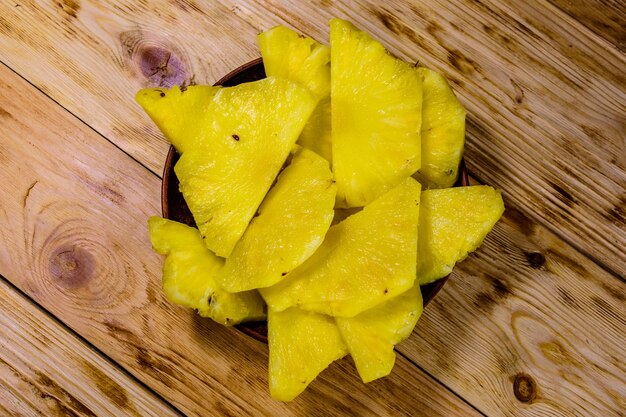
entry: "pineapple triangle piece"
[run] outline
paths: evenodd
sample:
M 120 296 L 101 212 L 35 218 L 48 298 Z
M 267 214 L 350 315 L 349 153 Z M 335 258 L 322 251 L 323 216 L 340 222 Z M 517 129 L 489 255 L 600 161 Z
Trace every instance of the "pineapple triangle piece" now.
M 309 89 L 316 99 L 320 99 L 329 95 L 330 91 L 330 48 L 308 37 L 302 36 L 287 27 L 280 25 L 258 35 L 258 41 L 265 69 L 267 76 L 282 77 L 299 83 Z
M 322 242 L 333 218 L 336 187 L 327 161 L 313 152 L 300 147 L 296 152 L 289 166 L 279 175 L 276 185 L 272 188 L 259 208 L 258 216 L 254 218 L 216 278 L 222 287 L 230 291 L 241 291 L 270 286 L 283 279 L 286 274 L 298 266 L 313 254 Z
M 454 94 L 445 78 L 436 72 L 420 66 L 417 70 L 423 77 L 423 92 L 421 142 L 421 167 L 414 177 L 420 181 L 425 188 L 449 188 L 455 183 L 458 173 L 458 168 L 462 157 L 465 135 L 465 110 Z
M 422 78 L 412 66 L 388 54 L 382 45 L 368 35 L 344 20 L 332 19 L 330 23 L 331 67 L 332 147 L 332 163 L 338 187 L 338 203 L 349 207 L 366 205 L 385 192 L 397 185 L 420 168 L 421 158 L 420 132 L 422 109 Z
M 305 88 L 284 79 L 271 77 L 262 80 L 227 88 L 189 87 L 183 92 L 177 86 L 167 91 L 160 89 L 141 90 L 136 97 L 148 113 L 164 131 L 169 140 L 183 153 L 174 169 L 180 182 L 180 189 L 208 248 L 221 257 L 228 257 L 236 243 L 242 235 L 279 171 L 315 105 L 315 100 Z M 194 103 L 182 106 L 188 96 Z M 172 114 L 180 116 L 184 123 L 174 120 Z
M 366 383 L 385 376 L 391 372 L 395 362 L 394 345 L 406 339 L 412 332 L 423 310 L 421 291 L 417 283 L 407 291 L 371 309 L 365 311 L 351 318 L 335 318 L 336 322 L 343 338 L 354 361 L 362 380 Z
M 427 190 L 422 193 L 421 204 L 419 230 L 420 235 L 417 274 L 420 285 L 427 284 L 450 274 L 455 264 L 466 258 L 468 254 L 478 248 L 486 236 L 504 212 L 504 206 L 501 193 L 490 186 L 471 186 L 434 190 Z
M 327 316 L 294 308 L 279 312 L 269 309 L 268 315 L 269 373 L 269 383 L 271 396 L 276 400 L 285 401 L 290 401 L 300 394 L 318 374 L 326 368 L 334 361 L 343 357 L 347 354 L 347 348 L 333 319 Z
M 411 177 L 406 180 L 368 205 L 362 210 L 329 229 L 325 240 L 315 254 L 292 272 L 282 281 L 271 287 L 260 289 L 261 293 L 270 307 L 279 311 L 295 305 L 304 309 L 334 316 L 351 317 L 408 290 L 415 281 L 420 191 L 420 184 Z
M 198 310 L 200 315 L 211 318 L 218 323 L 226 325 L 232 325 L 248 320 L 259 320 L 265 317 L 265 308 L 264 303 L 257 291 L 252 291 L 237 293 L 229 293 L 220 288 L 213 278 L 223 264 L 223 260 L 212 254 L 205 246 L 199 231 L 184 224 L 153 216 L 148 221 L 151 242 L 155 251 L 166 256 L 163 269 L 163 289 L 166 296 L 173 303 Z
M 330 89 L 330 48 L 308 37 L 302 36 L 292 30 L 282 26 L 277 26 L 257 36 L 267 76 L 283 77 L 306 86 L 319 101 L 309 120 L 306 124 L 298 140 L 299 144 L 319 154 L 331 162 L 331 136 Z

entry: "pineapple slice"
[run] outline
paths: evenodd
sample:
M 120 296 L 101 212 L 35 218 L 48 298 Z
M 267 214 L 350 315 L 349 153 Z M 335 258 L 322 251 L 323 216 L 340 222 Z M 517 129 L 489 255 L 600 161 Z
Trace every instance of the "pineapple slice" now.
M 391 372 L 395 362 L 394 345 L 409 337 L 422 313 L 423 307 L 421 292 L 417 283 L 407 291 L 371 309 L 365 311 L 351 318 L 336 318 L 336 322 L 362 379 L 366 383 L 385 376 Z
M 315 100 L 307 90 L 297 84 L 284 79 L 271 77 L 259 81 L 218 89 L 190 86 L 183 92 L 177 86 L 166 92 L 160 89 L 141 90 L 137 98 L 159 126 L 165 126 L 166 136 L 183 151 L 181 157 L 174 170 L 180 181 L 180 188 L 208 248 L 221 257 L 228 257 L 236 243 L 242 235 L 279 171 L 315 105 Z M 180 116 L 190 126 L 168 126 L 173 114 Z M 193 101 L 193 105 L 178 106 L 188 95 Z M 205 95 L 204 101 L 197 98 L 200 93 Z
M 261 294 L 272 309 L 280 311 L 292 306 L 333 316 L 350 317 L 387 300 L 409 289 L 415 281 L 420 191 L 420 183 L 408 177 L 404 182 L 371 203 L 362 210 L 329 229 L 325 240 L 315 254 L 292 272 L 282 281 L 271 287 L 260 289 Z
M 419 243 L 417 275 L 420 285 L 429 283 L 450 274 L 456 262 L 463 260 L 471 252 L 477 248 L 504 212 L 504 206 L 501 193 L 489 186 L 471 186 L 436 190 L 427 190 L 422 193 L 419 229 Z
M 270 286 L 281 280 L 287 273 L 295 268 L 312 255 L 322 242 L 333 218 L 336 187 L 327 161 L 318 155 L 301 147 L 294 156 L 291 163 L 280 175 L 276 184 L 270 191 L 259 209 L 259 215 L 253 219 L 242 238 L 237 244 L 216 279 L 227 291 L 241 291 Z
M 452 186 L 456 180 L 463 151 L 465 135 L 465 111 L 453 92 L 445 78 L 441 75 L 429 69 L 421 67 L 417 70 L 423 77 L 423 95 L 421 136 L 422 156 L 421 167 L 414 177 L 420 181 L 425 188 L 447 188 Z
M 299 144 L 319 154 L 331 162 L 331 137 L 330 92 L 330 49 L 310 38 L 302 36 L 283 26 L 277 26 L 259 35 L 258 40 L 266 74 L 270 76 L 283 77 L 306 86 L 319 101 L 318 104 L 304 128 L 298 140 Z
M 270 394 L 274 399 L 282 401 L 290 401 L 300 394 L 316 376 L 334 361 L 343 357 L 347 354 L 347 348 L 333 319 L 327 316 L 294 308 L 279 312 L 269 309 L 268 315 L 269 373 Z
M 200 315 L 211 318 L 216 322 L 226 325 L 233 325 L 246 320 L 259 320 L 265 317 L 265 308 L 264 303 L 257 291 L 251 291 L 232 294 L 225 291 L 218 286 L 214 279 L 215 274 L 223 266 L 223 260 L 213 255 L 205 246 L 199 231 L 184 224 L 153 216 L 148 221 L 151 242 L 155 251 L 166 256 L 163 269 L 163 289 L 166 296 L 171 302 L 198 310 Z
M 333 18 L 330 23 L 331 62 L 332 162 L 338 189 L 338 203 L 349 207 L 365 205 L 397 185 L 420 168 L 420 138 L 422 95 L 422 78 L 412 66 L 389 55 L 381 44 L 348 22 Z
M 330 48 L 308 37 L 302 36 L 285 26 L 277 26 L 258 35 L 258 41 L 264 66 L 267 76 L 282 77 L 299 83 L 308 88 L 317 100 L 330 95 Z

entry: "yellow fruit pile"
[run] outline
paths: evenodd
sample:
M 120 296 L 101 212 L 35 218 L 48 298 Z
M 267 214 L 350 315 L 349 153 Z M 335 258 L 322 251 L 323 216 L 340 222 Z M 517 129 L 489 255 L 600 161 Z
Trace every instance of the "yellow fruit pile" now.
M 168 299 L 225 325 L 268 318 L 269 382 L 272 397 L 286 402 L 296 397 L 327 365 L 349 353 L 365 383 L 390 374 L 395 360 L 394 345 L 409 337 L 423 309 L 420 286 L 448 275 L 456 263 L 478 247 L 504 211 L 501 193 L 488 186 L 450 188 L 456 180 L 464 145 L 465 113 L 443 76 L 425 68 L 417 68 L 391 56 L 381 44 L 346 21 L 334 18 L 330 23 L 330 48 L 281 26 L 258 35 L 267 78 L 233 87 L 190 86 L 185 88 L 139 90 L 136 99 L 181 155 L 175 169 L 183 195 L 198 229 L 157 217 L 148 219 L 153 249 L 166 256 L 163 271 L 163 288 Z M 349 208 L 351 215 L 339 221 L 338 209 Z

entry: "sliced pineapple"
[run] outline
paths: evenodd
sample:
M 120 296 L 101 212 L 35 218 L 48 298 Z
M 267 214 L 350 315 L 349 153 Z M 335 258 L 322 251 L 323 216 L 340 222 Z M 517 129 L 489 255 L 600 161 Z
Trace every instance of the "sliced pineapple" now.
M 166 296 L 171 302 L 198 310 L 201 315 L 211 318 L 217 322 L 226 325 L 233 325 L 246 320 L 259 320 L 265 317 L 265 308 L 264 303 L 257 291 L 251 291 L 232 294 L 221 289 L 215 281 L 214 276 L 223 264 L 223 260 L 212 254 L 205 246 L 198 230 L 183 224 L 154 216 L 148 220 L 151 243 L 155 251 L 166 256 L 163 269 L 163 289 Z
M 241 291 L 273 285 L 312 255 L 322 242 L 333 218 L 336 187 L 327 161 L 318 155 L 301 147 L 295 154 L 290 164 L 279 176 L 276 184 L 270 191 L 259 209 L 259 215 L 254 218 L 216 278 L 222 287 L 230 291 Z
M 249 223 L 280 169 L 314 107 L 316 101 L 305 88 L 285 79 L 269 77 L 263 80 L 215 90 L 211 88 L 190 86 L 183 92 L 177 86 L 168 91 L 157 89 L 141 90 L 137 98 L 159 126 L 164 126 L 167 138 L 182 149 L 182 157 L 174 168 L 180 182 L 180 188 L 208 248 L 221 257 L 228 257 Z M 168 123 L 173 121 L 172 114 L 179 116 L 190 125 L 178 126 L 178 121 L 168 129 Z M 181 105 L 189 95 L 194 105 Z M 205 94 L 204 101 L 196 97 Z M 192 112 L 191 116 L 181 112 Z
M 395 362 L 394 345 L 406 339 L 412 332 L 423 310 L 421 291 L 417 283 L 407 291 L 371 309 L 365 311 L 351 318 L 336 318 L 336 322 L 362 379 L 366 383 L 385 376 L 391 372 Z
M 283 77 L 299 83 L 307 87 L 319 102 L 301 133 L 298 143 L 331 161 L 331 146 L 330 83 L 330 48 L 310 38 L 301 35 L 283 26 L 277 26 L 259 35 L 258 40 L 266 74 L 270 76 Z
M 504 205 L 500 191 L 488 186 L 472 186 L 434 190 L 427 190 L 422 193 L 419 228 L 419 245 L 417 275 L 420 285 L 429 283 L 450 274 L 456 262 L 463 260 L 468 254 L 477 248 L 504 212 Z
M 264 66 L 267 76 L 283 77 L 299 83 L 308 88 L 317 100 L 329 95 L 330 89 L 330 48 L 308 37 L 302 36 L 285 26 L 277 26 L 258 35 L 258 41 Z
M 454 94 L 445 78 L 441 75 L 431 70 L 421 67 L 416 70 L 423 76 L 423 94 L 421 140 L 422 154 L 421 167 L 414 177 L 420 181 L 425 188 L 448 188 L 454 184 L 458 175 L 458 169 L 463 152 L 465 133 L 465 110 Z
M 422 94 L 422 78 L 412 66 L 389 55 L 381 44 L 348 22 L 333 18 L 330 23 L 331 67 L 332 147 L 332 163 L 338 187 L 338 202 L 347 206 L 363 206 L 401 182 L 420 168 L 420 138 Z
M 279 312 L 269 309 L 268 315 L 269 373 L 270 394 L 274 399 L 282 401 L 290 401 L 300 394 L 316 376 L 334 361 L 341 358 L 347 354 L 347 348 L 333 319 L 327 316 L 294 308 Z
M 362 210 L 329 229 L 325 240 L 315 254 L 292 272 L 284 280 L 273 286 L 259 290 L 269 305 L 278 312 L 295 305 L 307 310 L 342 317 L 350 317 L 387 300 L 409 289 L 415 280 L 420 191 L 420 183 L 408 177 L 404 182 L 371 203 Z

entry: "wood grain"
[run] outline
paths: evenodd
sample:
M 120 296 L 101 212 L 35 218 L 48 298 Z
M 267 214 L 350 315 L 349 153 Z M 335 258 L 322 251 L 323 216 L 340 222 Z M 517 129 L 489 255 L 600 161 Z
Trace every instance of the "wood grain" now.
M 162 417 L 179 415 L 176 411 L 142 386 L 129 377 L 62 326 L 7 283 L 4 279 L 0 278 L 0 403 L 5 409 L 2 415 L 15 416 L 23 413 L 50 416 L 149 416 Z
M 320 39 L 327 39 L 327 20 L 334 15 L 348 18 L 375 35 L 397 55 L 438 69 L 450 78 L 469 112 L 467 156 L 472 173 L 505 191 L 507 213 L 481 251 L 464 263 L 422 319 L 416 335 L 398 349 L 487 415 L 589 415 L 619 415 L 626 408 L 623 358 L 624 322 L 624 283 L 593 263 L 583 252 L 623 277 L 626 267 L 624 123 L 625 105 L 624 55 L 566 13 L 541 1 L 509 2 L 459 0 L 408 2 L 238 2 L 222 1 L 207 7 L 184 1 L 134 6 L 135 2 L 20 2 L 21 7 L 0 6 L 0 59 L 157 174 L 167 150 L 159 134 L 131 99 L 140 86 L 181 82 L 211 83 L 234 67 L 257 56 L 255 33 L 282 22 Z M 197 320 L 163 303 L 155 281 L 157 260 L 146 252 L 142 215 L 156 210 L 158 182 L 78 124 L 47 127 L 68 116 L 31 107 L 31 96 L 20 98 L 16 112 L 29 110 L 0 140 L 0 162 L 11 159 L 6 168 L 13 187 L 28 195 L 26 209 L 12 190 L 3 190 L 0 216 L 24 219 L 17 233 L 1 237 L 0 268 L 11 268 L 13 280 L 46 306 L 60 304 L 55 313 L 160 392 L 173 385 L 172 399 L 184 409 L 198 412 L 197 403 L 221 404 L 229 412 L 247 410 L 314 414 L 322 409 L 310 406 L 328 400 L 331 411 L 345 412 L 338 403 L 353 394 L 370 409 L 354 408 L 355 412 L 392 413 L 395 403 L 371 404 L 371 395 L 412 398 L 416 390 L 419 402 L 441 390 L 401 361 L 393 377 L 379 388 L 353 385 L 354 374 L 349 363 L 341 362 L 298 404 L 279 409 L 264 397 L 246 401 L 230 395 L 240 387 L 264 396 L 264 351 L 249 340 Z M 98 261 L 97 278 L 66 285 L 58 276 L 67 253 Z M 433 414 L 471 413 L 453 399 L 436 397 Z M 75 160 L 55 149 L 66 141 L 81 150 Z M 66 241 L 95 256 L 54 250 Z M 118 316 L 114 322 L 102 312 L 112 307 Z M 236 368 L 247 354 L 252 356 L 244 369 Z M 152 335 L 157 322 L 170 327 Z M 193 360 L 181 359 L 190 344 Z M 50 140 L 50 131 L 70 137 Z M 61 174 L 53 160 L 62 157 Z M 96 274 L 90 268 L 76 276 Z M 18 139 L 35 144 L 11 144 Z M 149 348 L 139 349 L 145 337 Z M 124 179 L 125 170 L 136 174 Z
M 257 56 L 256 33 L 282 22 L 319 39 L 328 39 L 327 20 L 334 15 L 348 18 L 381 40 L 392 52 L 409 61 L 419 61 L 444 73 L 451 79 L 469 114 L 466 155 L 470 171 L 484 181 L 504 190 L 513 204 L 619 275 L 626 276 L 626 253 L 621 248 L 626 240 L 626 160 L 623 150 L 626 145 L 626 87 L 625 56 L 559 9 L 540 0 L 520 1 L 427 0 L 413 3 L 397 1 L 375 2 L 320 1 L 242 2 L 226 0 L 201 6 L 191 1 L 152 1 L 149 8 L 129 0 L 120 2 L 22 2 L 20 8 L 6 2 L 0 10 L 0 55 L 4 62 L 153 171 L 159 174 L 167 145 L 131 99 L 137 88 L 155 84 L 166 86 L 177 83 L 211 83 L 230 70 Z
M 0 59 L 22 76 L 35 83 L 43 91 L 108 138 L 116 138 L 116 144 L 153 171 L 160 174 L 165 154 L 169 146 L 134 101 L 134 94 L 138 89 L 148 86 L 214 82 L 230 70 L 258 56 L 255 43 L 256 31 L 223 6 L 212 2 L 201 8 L 195 1 L 154 1 L 149 4 L 127 0 L 123 1 L 105 2 L 67 0 L 55 2 L 43 1 L 24 1 L 0 3 Z M 234 54 L 222 46 L 227 44 L 240 53 Z M 233 27 L 242 36 L 237 40 L 233 35 Z M 30 53 L 29 64 L 23 61 Z
M 478 252 L 456 267 L 448 283 L 428 307 L 411 338 L 398 348 L 401 352 L 469 401 L 486 415 L 523 416 L 623 416 L 626 409 L 626 365 L 624 361 L 624 341 L 626 337 L 626 285 L 561 241 L 558 237 L 512 208 L 508 208 L 503 219 L 496 226 Z
M 267 378 L 267 347 L 233 329 L 228 329 L 168 303 L 160 291 L 161 259 L 150 249 L 146 221 L 148 216 L 159 212 L 159 179 L 5 67 L 0 65 L 0 115 L 3 127 L 0 131 L 0 175 L 8 186 L 0 187 L 1 219 L 11 220 L 12 228 L 0 228 L 0 273 L 95 346 L 185 413 L 195 415 L 342 415 L 350 412 L 360 415 L 409 415 L 418 409 L 429 415 L 456 416 L 479 415 L 472 408 L 405 359 L 399 359 L 392 377 L 366 386 L 361 383 L 350 361 L 346 359 L 330 367 L 294 402 L 286 404 L 269 399 Z
M 584 25 L 599 36 L 605 39 L 622 52 L 626 52 L 626 4 L 621 0 L 548 0 L 553 4 L 561 9 L 571 16 L 576 21 Z

